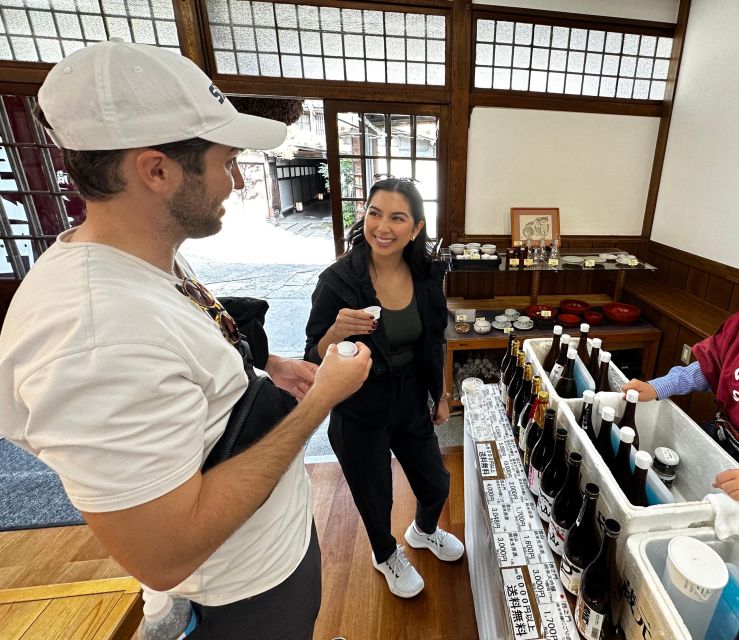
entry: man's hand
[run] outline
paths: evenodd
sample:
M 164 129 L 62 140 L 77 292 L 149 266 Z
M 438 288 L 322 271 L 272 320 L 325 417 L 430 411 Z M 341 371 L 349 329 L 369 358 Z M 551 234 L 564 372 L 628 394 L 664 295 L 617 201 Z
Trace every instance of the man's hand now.
M 713 484 L 713 488 L 719 488 L 735 500 L 739 501 L 739 468 L 730 469 L 720 472 L 716 477 Z
M 450 411 L 448 403 L 448 394 L 443 393 L 438 405 L 435 416 L 433 417 L 433 421 L 434 425 L 440 425 L 447 421 L 449 417 Z
M 303 399 L 313 384 L 316 370 L 319 369 L 317 365 L 306 361 L 270 355 L 266 365 L 266 370 L 276 385 L 286 390 L 296 397 L 299 401 Z
M 315 396 L 321 402 L 325 404 L 327 410 L 350 396 L 360 388 L 368 376 L 372 363 L 369 347 L 360 342 L 356 342 L 358 353 L 353 358 L 339 358 L 335 343 L 329 345 L 321 365 L 316 372 L 314 384 L 310 392 L 311 397 Z
M 657 393 L 653 386 L 647 382 L 636 379 L 633 379 L 621 386 L 621 391 L 625 394 L 628 390 L 633 389 L 637 390 L 639 392 L 639 396 L 638 400 L 641 402 L 649 401 L 657 399 Z

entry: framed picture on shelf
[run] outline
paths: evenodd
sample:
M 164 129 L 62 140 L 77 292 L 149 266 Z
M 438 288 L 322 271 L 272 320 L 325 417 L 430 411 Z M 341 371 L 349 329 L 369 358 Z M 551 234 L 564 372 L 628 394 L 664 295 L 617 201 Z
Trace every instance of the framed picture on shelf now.
M 511 216 L 511 233 L 513 245 L 521 244 L 526 245 L 529 238 L 533 245 L 538 245 L 542 237 L 547 247 L 560 234 L 559 221 L 559 208 L 523 208 L 510 208 Z

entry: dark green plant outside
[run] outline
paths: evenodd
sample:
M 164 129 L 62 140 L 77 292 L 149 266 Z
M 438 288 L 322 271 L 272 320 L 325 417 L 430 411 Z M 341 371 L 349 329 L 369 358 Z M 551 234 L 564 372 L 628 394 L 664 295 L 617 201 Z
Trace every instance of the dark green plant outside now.
M 357 186 L 354 173 L 353 163 L 353 159 L 347 158 L 341 158 L 339 162 L 340 164 L 340 173 L 341 193 L 339 195 L 346 193 L 353 194 Z M 342 201 L 342 215 L 344 228 L 348 228 L 352 226 L 356 220 L 356 203 L 351 201 Z M 318 168 L 318 172 L 324 178 L 327 185 L 329 184 L 329 173 L 327 163 L 321 163 Z

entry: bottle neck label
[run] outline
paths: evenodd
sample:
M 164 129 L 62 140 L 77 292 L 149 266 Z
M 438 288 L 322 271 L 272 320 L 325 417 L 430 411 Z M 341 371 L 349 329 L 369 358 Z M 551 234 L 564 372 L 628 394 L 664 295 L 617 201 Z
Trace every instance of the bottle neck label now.
M 551 496 L 543 492 L 540 487 L 539 494 L 539 499 L 537 505 L 537 511 L 540 517 L 543 522 L 550 522 L 552 508 L 554 500 L 554 496 Z
M 603 636 L 605 619 L 605 615 L 596 612 L 584 602 L 582 595 L 579 595 L 576 606 L 575 615 L 575 619 L 578 629 L 586 640 L 600 640 Z
M 556 554 L 562 556 L 564 549 L 564 545 L 568 534 L 568 530 L 560 526 L 553 520 L 551 520 L 548 530 L 548 540 L 551 550 Z
M 569 559 L 566 554 L 563 553 L 560 566 L 560 578 L 565 589 L 573 595 L 578 595 L 583 569 L 572 563 Z
M 561 377 L 564 371 L 564 366 L 558 363 L 553 366 L 549 376 L 551 383 L 554 387 Z

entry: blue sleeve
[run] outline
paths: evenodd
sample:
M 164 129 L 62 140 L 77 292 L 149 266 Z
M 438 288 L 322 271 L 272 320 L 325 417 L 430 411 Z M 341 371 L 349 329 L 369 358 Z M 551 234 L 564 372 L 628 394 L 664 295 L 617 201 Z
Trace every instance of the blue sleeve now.
M 677 366 L 672 368 L 665 376 L 649 381 L 649 382 L 655 389 L 657 393 L 657 398 L 661 400 L 674 395 L 682 395 L 690 393 L 694 391 L 707 391 L 711 390 L 710 386 L 703 373 L 699 363 L 696 361 L 687 366 Z

